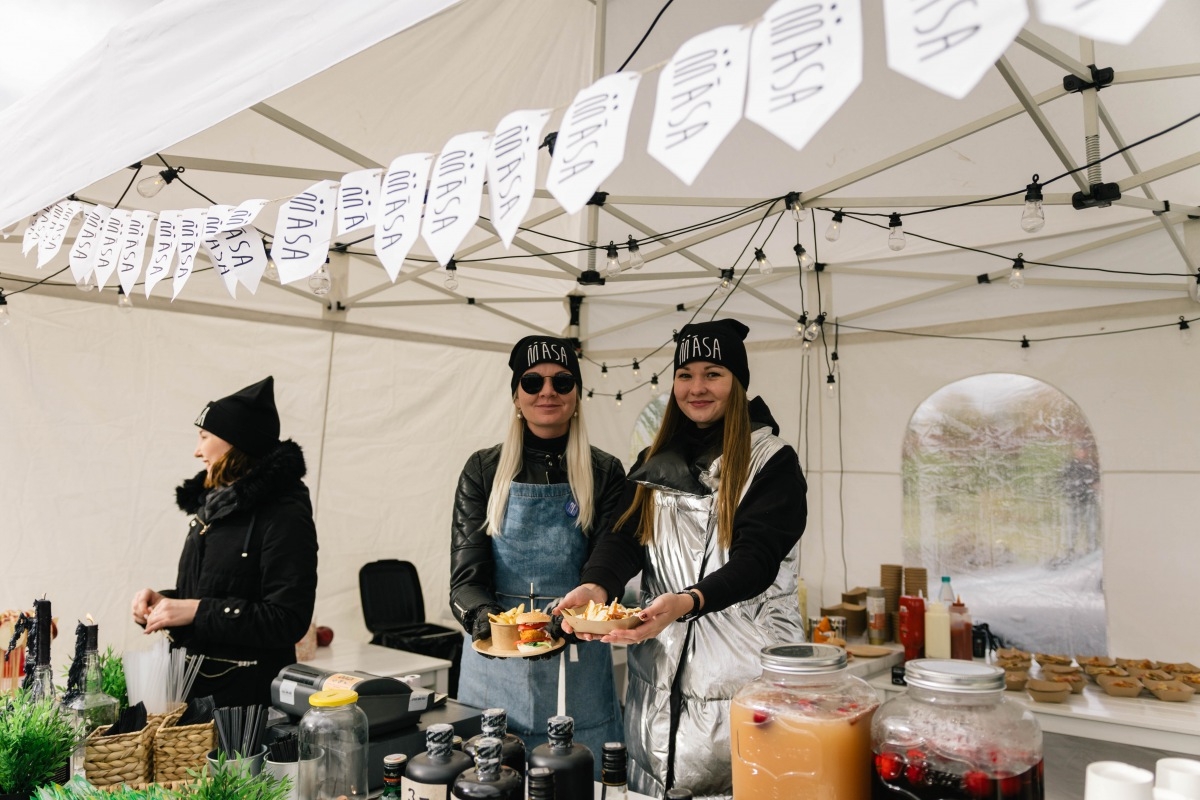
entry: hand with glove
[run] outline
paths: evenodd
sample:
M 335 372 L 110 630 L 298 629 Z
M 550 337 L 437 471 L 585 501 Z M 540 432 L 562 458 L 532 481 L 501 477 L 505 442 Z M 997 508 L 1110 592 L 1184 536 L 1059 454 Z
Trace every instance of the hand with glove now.
M 491 638 L 491 631 L 489 615 L 502 613 L 504 609 L 496 604 L 486 604 L 478 607 L 472 612 L 471 633 L 472 642 L 477 642 Z M 494 657 L 481 652 L 482 657 L 490 659 Z

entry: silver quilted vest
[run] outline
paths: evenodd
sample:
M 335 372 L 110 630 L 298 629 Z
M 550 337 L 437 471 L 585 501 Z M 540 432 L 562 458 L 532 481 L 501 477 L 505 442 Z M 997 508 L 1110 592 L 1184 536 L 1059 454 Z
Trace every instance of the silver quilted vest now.
M 760 675 L 759 649 L 769 643 L 805 640 L 797 595 L 797 544 L 785 557 L 771 586 L 763 593 L 687 624 L 673 623 L 655 638 L 629 648 L 625 728 L 630 765 L 629 788 L 655 798 L 664 796 L 670 734 L 670 698 L 677 671 L 683 669 L 680 682 L 681 712 L 675 744 L 673 785 L 690 789 L 695 797 L 731 797 L 731 756 L 728 717 L 731 697 L 741 687 Z M 701 497 L 655 486 L 655 543 L 648 548 L 642 578 L 641 601 L 643 607 L 659 594 L 679 591 L 726 564 L 729 553 L 717 545 L 716 494 Z M 764 427 L 752 432 L 749 488 L 762 466 L 786 444 Z M 716 489 L 722 459 L 718 457 L 700 479 L 706 486 Z

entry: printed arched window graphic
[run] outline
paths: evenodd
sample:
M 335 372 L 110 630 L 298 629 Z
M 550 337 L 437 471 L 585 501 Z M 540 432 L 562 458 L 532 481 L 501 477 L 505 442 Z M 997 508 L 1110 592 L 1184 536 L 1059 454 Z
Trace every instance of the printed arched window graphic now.
M 630 444 L 630 465 L 634 462 L 638 454 L 652 443 L 662 421 L 668 399 L 670 394 L 665 392 L 653 397 L 639 414 L 635 422 Z
M 928 567 L 930 588 L 935 591 L 940 575 L 951 575 L 954 588 L 971 611 L 974 623 L 984 622 L 1009 644 L 1041 652 L 1102 655 L 1107 652 L 1102 578 L 1099 457 L 1094 436 L 1080 408 L 1058 389 L 1035 379 L 1015 374 L 985 374 L 964 379 L 943 387 L 919 406 L 909 422 L 902 449 L 904 563 Z

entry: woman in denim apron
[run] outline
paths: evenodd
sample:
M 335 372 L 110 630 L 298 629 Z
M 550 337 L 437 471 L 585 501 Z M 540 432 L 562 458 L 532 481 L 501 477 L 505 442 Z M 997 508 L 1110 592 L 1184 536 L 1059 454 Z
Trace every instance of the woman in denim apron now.
M 516 344 L 509 359 L 514 414 L 505 443 L 472 454 L 462 472 L 455 498 L 451 560 L 451 608 L 466 632 L 457 700 L 472 706 L 507 710 L 509 730 L 522 738 L 529 748 L 546 741 L 546 721 L 558 712 L 559 676 L 565 674 L 565 713 L 574 718 L 575 739 L 594 751 L 598 777 L 603 742 L 623 740 L 621 714 L 615 689 L 610 648 L 600 643 L 572 642 L 552 654 L 527 658 L 492 658 L 473 649 L 472 643 L 490 640 L 489 613 L 497 613 L 524 603 L 548 611 L 579 582 L 581 569 L 591 552 L 595 534 L 615 519 L 624 481 L 624 470 L 613 456 L 589 446 L 579 407 L 580 371 L 575 351 L 568 341 L 549 337 L 527 337 Z

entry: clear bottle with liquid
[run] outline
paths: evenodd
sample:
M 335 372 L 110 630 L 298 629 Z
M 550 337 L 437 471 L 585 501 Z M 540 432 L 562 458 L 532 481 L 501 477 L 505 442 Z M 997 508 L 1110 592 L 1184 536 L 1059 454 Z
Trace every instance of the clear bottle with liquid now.
M 426 753 L 416 755 L 409 761 L 402 781 L 403 797 L 421 798 L 425 800 L 447 800 L 450 796 L 450 789 L 460 774 L 472 766 L 472 759 L 461 751 L 453 749 L 454 730 L 450 724 L 439 723 L 429 726 L 426 731 Z
M 949 608 L 950 635 L 951 645 L 951 659 L 973 660 L 972 624 L 971 615 L 959 597 Z
M 85 625 L 85 647 L 82 655 L 83 685 L 70 687 L 63 707 L 81 727 L 85 737 L 100 727 L 115 724 L 119 713 L 119 700 L 103 692 L 103 681 L 98 650 L 98 626 L 94 624 Z M 85 742 L 81 740 L 71 758 L 71 770 L 73 775 L 84 775 Z
M 474 759 L 478 741 L 486 737 L 495 737 L 502 742 L 501 764 L 514 769 L 525 781 L 526 761 L 526 750 L 523 741 L 515 735 L 507 732 L 507 711 L 499 708 L 490 708 L 483 711 L 481 719 L 481 734 L 470 738 L 463 745 L 463 751 Z
M 529 767 L 549 767 L 555 771 L 555 800 L 574 800 L 593 796 L 594 755 L 586 746 L 573 742 L 573 718 L 569 716 L 553 716 L 547 721 L 548 742 L 537 746 L 530 752 Z
M 453 787 L 453 797 L 465 800 L 521 800 L 524 796 L 522 778 L 515 770 L 501 763 L 501 758 L 503 743 L 499 738 L 490 736 L 477 739 L 475 743 L 475 767 L 466 770 L 458 776 Z
M 941 582 L 938 597 L 937 599 L 948 607 L 956 601 L 956 595 L 951 584 L 950 576 L 944 574 L 941 578 Z

